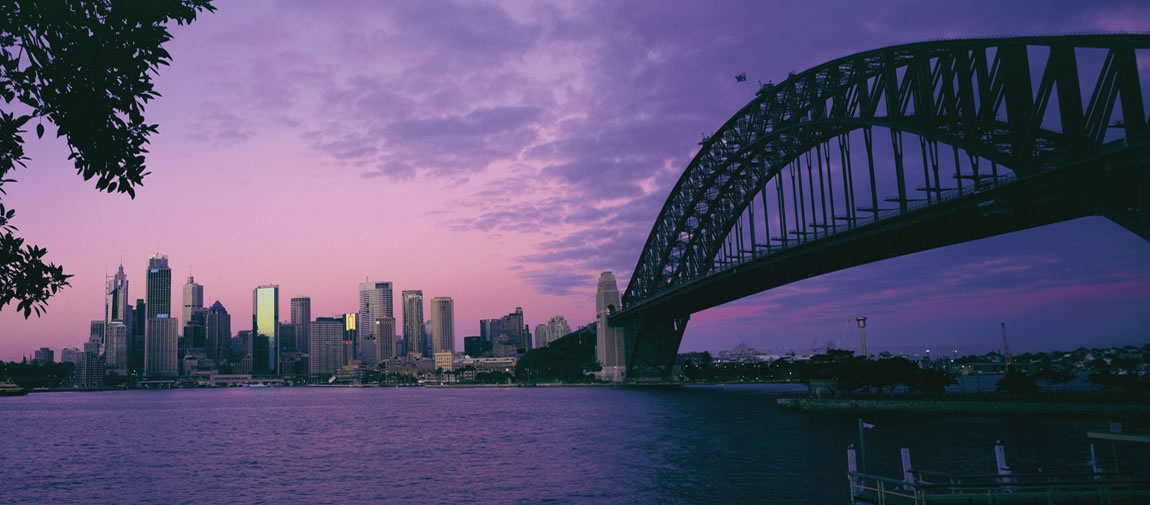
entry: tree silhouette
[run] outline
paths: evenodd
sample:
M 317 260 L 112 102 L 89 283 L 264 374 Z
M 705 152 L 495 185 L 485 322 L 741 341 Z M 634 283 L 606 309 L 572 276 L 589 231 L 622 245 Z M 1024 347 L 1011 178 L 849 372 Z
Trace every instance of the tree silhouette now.
M 97 190 L 133 196 L 146 175 L 144 154 L 149 135 L 157 133 L 157 125 L 146 123 L 143 114 L 146 102 L 160 95 L 153 90 L 152 74 L 171 60 L 162 45 L 172 38 L 166 26 L 171 20 L 181 25 L 193 22 L 200 11 L 215 11 L 210 0 L 160 0 L 134 1 L 98 0 L 0 0 L 0 96 L 5 101 L 0 113 L 0 199 L 7 193 L 3 185 L 16 181 L 5 177 L 18 165 L 25 168 L 24 143 L 25 127 L 34 123 L 38 139 L 46 133 L 46 124 L 55 127 L 56 137 L 65 137 L 76 172 L 86 180 L 95 179 Z M 25 318 L 45 311 L 47 299 L 70 284 L 61 266 L 44 262 L 46 250 L 15 236 L 14 211 L 0 204 L 0 310 L 14 300 Z

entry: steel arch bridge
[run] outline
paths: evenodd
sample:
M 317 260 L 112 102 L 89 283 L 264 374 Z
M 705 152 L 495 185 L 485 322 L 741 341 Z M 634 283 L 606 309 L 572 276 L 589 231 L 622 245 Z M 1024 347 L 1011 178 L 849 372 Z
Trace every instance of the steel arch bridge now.
M 850 55 L 792 75 L 778 85 L 763 85 L 755 98 L 706 139 L 665 202 L 642 251 L 612 325 L 623 327 L 626 373 L 629 378 L 669 376 L 687 321 L 692 313 L 791 282 L 895 256 L 1090 215 L 1103 215 L 1150 241 L 1150 131 L 1145 103 L 1150 87 L 1150 35 L 1085 35 L 947 40 L 894 46 Z M 875 139 L 875 129 L 889 132 L 890 144 Z

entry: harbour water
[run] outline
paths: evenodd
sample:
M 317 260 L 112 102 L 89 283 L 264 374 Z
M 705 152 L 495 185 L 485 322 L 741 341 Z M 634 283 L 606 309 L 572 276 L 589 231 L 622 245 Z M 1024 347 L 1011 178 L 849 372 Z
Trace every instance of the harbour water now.
M 857 415 L 782 411 L 775 406 L 777 396 L 803 391 L 806 387 L 745 385 L 648 389 L 580 388 L 438 389 L 418 388 L 249 388 L 37 394 L 0 400 L 0 469 L 0 503 L 412 503 L 553 503 L 559 504 L 848 503 L 845 448 L 858 438 Z M 1107 422 L 1085 419 L 876 415 L 865 420 L 877 426 L 866 433 L 868 470 L 897 478 L 900 447 L 910 447 L 916 468 L 939 471 L 993 473 L 995 442 L 1002 440 L 1015 473 L 1086 471 L 1089 449 L 1086 431 L 1107 430 Z M 1121 470 L 1150 476 L 1150 447 L 1099 445 L 1099 456 L 1109 463 L 1116 448 Z M 1150 427 L 1127 420 L 1124 429 L 1146 433 Z

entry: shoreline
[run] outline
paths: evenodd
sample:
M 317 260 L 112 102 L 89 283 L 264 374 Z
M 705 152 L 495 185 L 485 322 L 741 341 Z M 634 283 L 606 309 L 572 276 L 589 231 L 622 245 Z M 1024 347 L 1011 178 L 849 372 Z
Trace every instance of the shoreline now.
M 1077 417 L 1117 417 L 1150 419 L 1150 404 L 1136 402 L 1124 403 L 1074 403 L 1061 401 L 991 400 L 955 400 L 933 399 L 911 400 L 867 399 L 845 399 L 841 400 L 796 398 L 778 398 L 775 403 L 781 408 L 803 411 L 820 412 L 911 412 L 937 414 L 991 415 L 1063 415 Z

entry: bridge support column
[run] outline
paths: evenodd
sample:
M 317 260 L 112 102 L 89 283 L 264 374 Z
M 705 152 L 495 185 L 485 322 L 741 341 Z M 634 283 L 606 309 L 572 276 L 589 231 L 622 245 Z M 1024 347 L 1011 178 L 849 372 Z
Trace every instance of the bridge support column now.
M 626 348 L 626 380 L 631 381 L 665 381 L 673 379 L 673 371 L 678 351 L 685 328 L 690 316 L 657 315 L 643 317 L 639 320 L 627 323 L 624 329 Z

